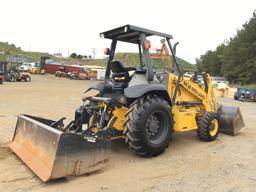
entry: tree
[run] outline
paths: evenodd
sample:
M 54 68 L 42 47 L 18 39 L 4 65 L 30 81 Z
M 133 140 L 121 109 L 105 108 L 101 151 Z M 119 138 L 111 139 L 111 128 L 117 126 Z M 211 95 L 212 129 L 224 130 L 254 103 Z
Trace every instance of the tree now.
M 77 59 L 82 59 L 84 57 L 82 55 L 78 54 L 77 57 Z
M 77 58 L 77 54 L 75 53 L 73 53 L 69 56 L 74 59 Z
M 199 71 L 205 71 L 210 73 L 213 75 L 222 75 L 227 78 L 230 82 L 248 84 L 256 82 L 256 21 L 256 12 L 254 12 L 252 17 L 249 21 L 244 24 L 240 30 L 237 30 L 237 34 L 226 43 L 220 45 L 213 51 L 209 50 L 196 61 L 197 65 Z
M 224 55 L 222 70 L 226 78 L 231 81 L 237 82 L 246 83 L 246 84 L 256 82 L 256 76 L 255 78 L 256 70 L 256 17 L 254 11 L 253 17 L 247 22 L 243 25 L 242 29 L 238 30 L 236 36 L 230 39 L 230 42 L 225 50 Z
M 216 48 L 216 50 L 212 51 L 211 50 L 206 52 L 205 54 L 200 56 L 200 57 L 201 58 L 196 60 L 197 66 L 199 72 L 207 72 L 211 74 L 211 75 L 220 76 L 222 75 L 221 67 L 223 63 L 223 53 L 225 49 L 225 45 L 223 43 Z

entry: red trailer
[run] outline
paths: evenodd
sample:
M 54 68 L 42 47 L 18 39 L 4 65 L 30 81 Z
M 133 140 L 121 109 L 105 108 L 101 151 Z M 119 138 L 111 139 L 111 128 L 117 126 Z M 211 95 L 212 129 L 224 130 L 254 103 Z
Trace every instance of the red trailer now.
M 84 69 L 80 66 L 72 66 L 68 65 L 54 64 L 45 64 L 45 67 L 46 73 L 55 74 L 56 70 L 57 72 L 61 66 L 62 67 L 64 68 L 63 72 L 68 73 L 68 72 L 77 73 L 81 73 L 83 70 Z

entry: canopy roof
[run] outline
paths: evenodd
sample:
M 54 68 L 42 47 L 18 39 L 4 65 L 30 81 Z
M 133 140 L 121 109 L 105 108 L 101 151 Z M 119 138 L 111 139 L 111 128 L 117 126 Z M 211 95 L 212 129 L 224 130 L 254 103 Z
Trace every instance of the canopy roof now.
M 138 27 L 131 25 L 126 25 L 121 27 L 120 27 L 107 31 L 100 33 L 100 36 L 107 39 L 116 39 L 119 41 L 120 41 L 139 44 L 138 43 L 140 42 L 140 33 L 144 33 L 147 36 L 152 36 L 154 35 L 170 39 L 174 38 L 172 36 L 172 35 L 167 34 L 151 30 L 146 29 L 144 28 Z

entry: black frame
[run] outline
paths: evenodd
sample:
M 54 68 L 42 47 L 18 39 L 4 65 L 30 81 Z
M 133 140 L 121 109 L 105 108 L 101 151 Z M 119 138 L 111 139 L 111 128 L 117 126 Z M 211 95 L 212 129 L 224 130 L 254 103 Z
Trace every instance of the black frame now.
M 101 38 L 111 39 L 112 41 L 110 48 L 109 58 L 107 64 L 105 78 L 105 82 L 109 81 L 110 77 L 110 73 L 111 67 L 110 65 L 114 58 L 117 41 L 120 41 L 129 43 L 138 44 L 140 61 L 141 68 L 142 66 L 142 54 L 143 54 L 146 65 L 147 71 L 146 76 L 148 81 L 152 81 L 154 77 L 154 72 L 152 62 L 151 62 L 149 50 L 145 49 L 144 46 L 144 42 L 146 41 L 146 37 L 151 36 L 159 36 L 165 38 L 168 44 L 168 46 L 172 54 L 171 56 L 174 62 L 174 67 L 175 73 L 176 71 L 181 79 L 182 73 L 177 64 L 177 61 L 175 56 L 175 52 L 171 44 L 170 39 L 173 39 L 172 35 L 167 34 L 139 27 L 138 27 L 131 25 L 126 25 L 124 26 L 107 31 L 100 33 Z

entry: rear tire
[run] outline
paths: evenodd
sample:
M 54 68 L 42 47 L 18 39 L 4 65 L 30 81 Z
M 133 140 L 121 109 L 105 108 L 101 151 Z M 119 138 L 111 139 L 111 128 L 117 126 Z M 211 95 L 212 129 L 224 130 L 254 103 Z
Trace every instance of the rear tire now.
M 31 81 L 31 77 L 30 76 L 26 76 L 25 79 L 26 82 L 30 82 Z
M 219 130 L 219 122 L 217 114 L 213 112 L 202 111 L 201 113 L 197 115 L 196 119 L 198 127 L 197 133 L 199 137 L 199 139 L 203 141 L 210 142 L 216 140 Z
M 129 147 L 135 151 L 135 153 L 141 156 L 156 156 L 164 152 L 165 148 L 167 148 L 171 139 L 173 127 L 173 120 L 172 115 L 171 108 L 168 102 L 162 98 L 156 95 L 149 95 L 136 100 L 130 105 L 130 108 L 126 115 L 126 119 L 124 125 L 124 134 L 127 136 Z

